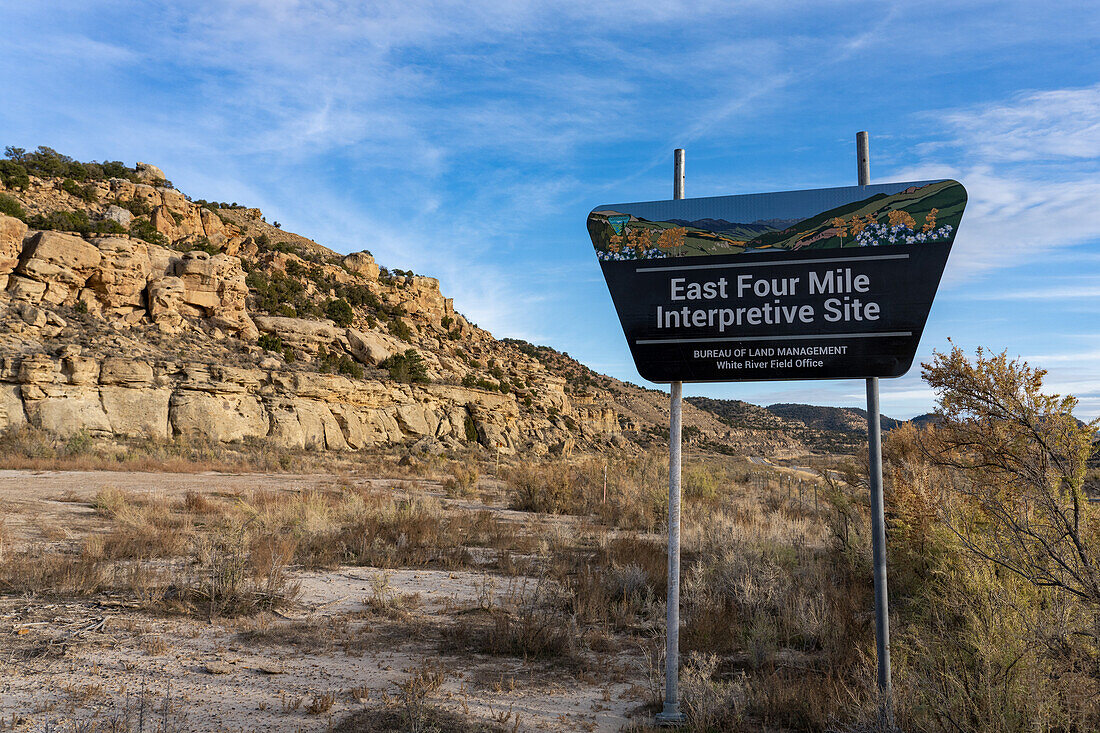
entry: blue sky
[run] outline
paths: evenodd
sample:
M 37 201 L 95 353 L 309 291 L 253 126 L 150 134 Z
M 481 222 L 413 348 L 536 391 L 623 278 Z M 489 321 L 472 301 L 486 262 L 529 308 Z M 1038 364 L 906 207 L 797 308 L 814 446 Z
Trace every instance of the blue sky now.
M 855 184 L 854 135 L 865 128 L 871 135 L 872 182 L 950 177 L 964 182 L 971 199 L 917 358 L 948 344 L 1004 350 L 1048 369 L 1051 388 L 1080 396 L 1080 416 L 1100 416 L 1100 10 L 1091 2 L 782 2 L 419 2 L 130 2 L 0 3 L 3 143 L 29 148 L 45 144 L 79 158 L 154 162 L 191 196 L 259 205 L 271 219 L 341 252 L 370 249 L 382 264 L 437 276 L 459 310 L 493 333 L 555 346 L 599 370 L 639 382 L 584 228 L 586 214 L 595 204 L 671 197 L 672 149 L 686 147 L 688 197 Z M 685 392 L 768 403 L 782 401 L 860 405 L 862 382 L 689 385 Z M 931 409 L 934 400 L 916 370 L 882 385 L 883 412 L 903 418 Z

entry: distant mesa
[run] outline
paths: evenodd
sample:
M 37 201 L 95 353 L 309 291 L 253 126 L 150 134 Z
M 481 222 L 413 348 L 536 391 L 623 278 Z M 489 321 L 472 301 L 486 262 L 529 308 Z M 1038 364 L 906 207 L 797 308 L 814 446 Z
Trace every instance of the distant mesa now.
M 800 219 L 779 219 L 757 220 L 750 223 L 731 222 L 724 219 L 703 218 L 695 220 L 670 219 L 669 223 L 724 235 L 734 239 L 749 240 L 765 233 L 779 231 L 799 223 Z

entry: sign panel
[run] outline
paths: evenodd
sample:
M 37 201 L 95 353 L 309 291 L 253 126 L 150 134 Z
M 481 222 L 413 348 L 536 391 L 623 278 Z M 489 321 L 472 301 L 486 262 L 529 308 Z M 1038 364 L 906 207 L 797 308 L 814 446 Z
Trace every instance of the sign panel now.
M 589 213 L 588 228 L 639 374 L 653 382 L 897 377 L 909 370 L 965 206 L 966 190 L 955 180 L 938 180 L 734 196 L 604 205 Z

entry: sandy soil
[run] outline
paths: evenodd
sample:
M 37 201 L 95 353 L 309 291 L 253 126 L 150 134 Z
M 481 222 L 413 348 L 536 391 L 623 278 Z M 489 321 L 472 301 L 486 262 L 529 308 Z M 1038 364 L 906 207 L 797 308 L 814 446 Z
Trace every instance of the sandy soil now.
M 215 731 L 325 731 L 352 712 L 392 702 L 411 669 L 428 662 L 445 671 L 447 678 L 437 699 L 443 708 L 484 720 L 504 720 L 507 730 L 618 731 L 644 697 L 646 682 L 640 652 L 595 656 L 576 666 L 479 655 L 440 645 L 442 630 L 465 614 L 486 613 L 485 607 L 505 607 L 523 588 L 524 579 L 497 577 L 475 571 L 395 570 L 384 573 L 389 589 L 406 599 L 409 610 L 384 616 L 370 610 L 368 602 L 383 571 L 356 567 L 296 574 L 303 593 L 295 608 L 254 619 L 206 622 L 145 614 L 116 601 L 45 603 L 32 599 L 0 599 L 0 730 L 74 730 L 90 730 L 88 720 L 103 724 L 126 713 L 169 724 L 172 730 Z M 257 488 L 291 491 L 335 486 L 340 482 L 390 487 L 401 481 L 310 475 L 117 473 L 113 472 L 33 472 L 0 470 L 0 507 L 10 542 L 68 541 L 97 530 L 101 521 L 86 503 L 103 487 L 171 496 L 192 491 L 232 493 Z M 330 692 L 334 698 L 329 710 L 310 713 L 310 703 Z M 407 483 L 400 490 L 419 490 Z

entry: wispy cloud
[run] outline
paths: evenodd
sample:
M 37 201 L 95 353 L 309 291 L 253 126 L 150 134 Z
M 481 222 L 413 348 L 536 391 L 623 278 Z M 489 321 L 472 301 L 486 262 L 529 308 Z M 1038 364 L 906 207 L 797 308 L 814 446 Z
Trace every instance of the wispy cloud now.
M 1048 159 L 1094 159 L 1100 157 L 1100 84 L 1089 87 L 1038 91 L 1023 93 L 1006 103 L 957 110 L 946 113 L 940 119 L 971 147 L 974 154 L 987 161 L 1002 161 L 1015 162 Z
M 974 300 L 1016 301 L 1025 300 L 1047 300 L 1060 301 L 1100 299 L 1100 277 L 1086 275 L 1078 278 L 1057 278 L 1063 282 L 1049 283 L 1039 288 L 996 290 L 970 293 L 967 297 Z
M 927 162 L 896 170 L 898 177 L 953 177 L 965 182 L 970 201 L 959 232 L 948 281 L 968 280 L 981 273 L 1016 265 L 1058 249 L 1100 240 L 1100 166 L 1100 85 L 1090 87 L 1057 89 L 1021 94 L 1008 101 L 920 114 L 943 132 L 917 149 Z M 1052 288 L 1019 293 L 1021 298 L 1058 297 Z M 1089 297 L 1090 288 L 1067 289 L 1065 297 Z M 1061 160 L 1064 164 L 1050 167 L 1053 160 Z

